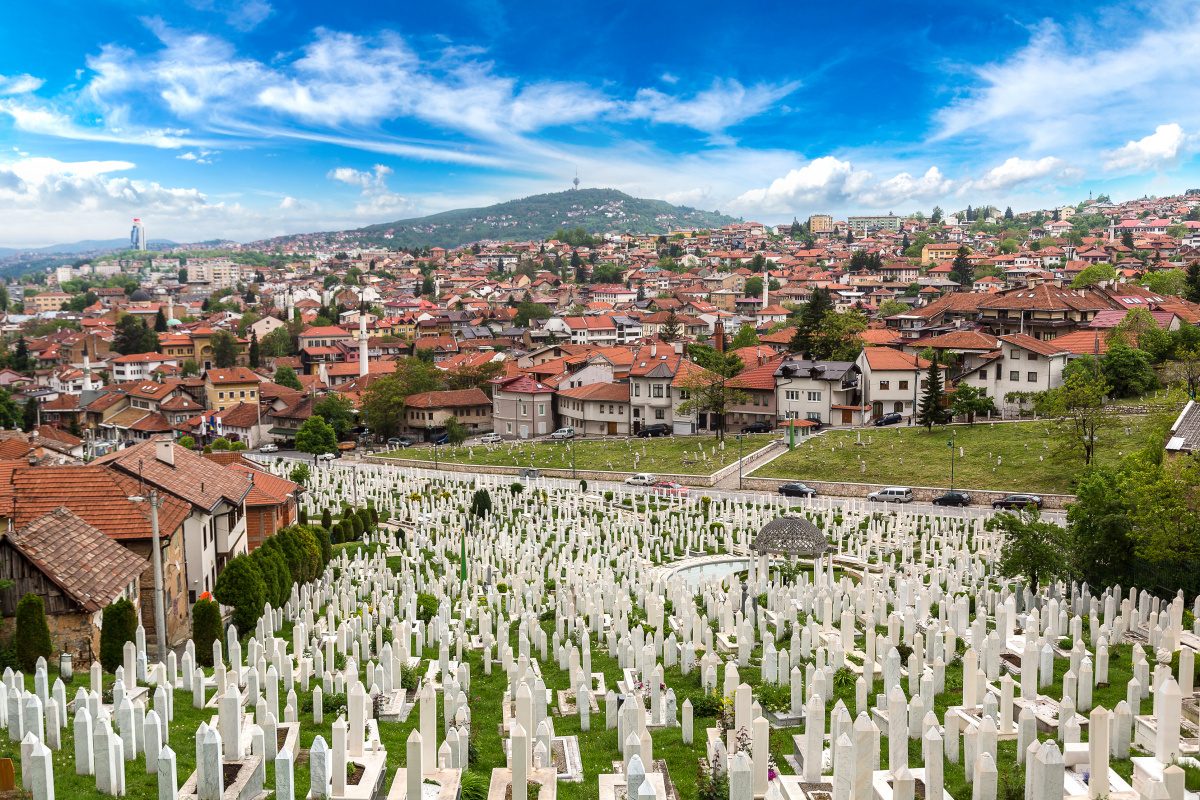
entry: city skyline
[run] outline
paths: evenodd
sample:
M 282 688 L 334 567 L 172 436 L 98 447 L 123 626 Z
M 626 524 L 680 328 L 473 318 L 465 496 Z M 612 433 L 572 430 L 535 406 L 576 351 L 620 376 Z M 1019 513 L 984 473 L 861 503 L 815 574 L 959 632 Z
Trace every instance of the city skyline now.
M 64 3 L 21 4 L 0 38 L 0 199 L 9 208 L 0 224 L 0 247 L 119 237 L 133 216 L 152 220 L 156 238 L 248 240 L 286 233 L 353 227 L 568 188 L 577 172 L 584 183 L 770 223 L 825 212 L 842 215 L 989 204 L 1021 210 L 1080 200 L 1090 192 L 1125 197 L 1179 192 L 1197 184 L 1199 9 L 1187 4 L 1025 4 L 1018 10 L 985 1 L 951 14 L 925 3 L 902 8 L 866 2 L 851 16 L 835 8 L 787 9 L 665 4 L 632 15 L 598 6 L 567 11 L 550 5 L 451 4 L 382 18 L 366 4 L 344 3 L 335 14 L 306 5 L 198 0 L 167 11 L 133 0 L 88 8 L 84 24 L 60 27 Z

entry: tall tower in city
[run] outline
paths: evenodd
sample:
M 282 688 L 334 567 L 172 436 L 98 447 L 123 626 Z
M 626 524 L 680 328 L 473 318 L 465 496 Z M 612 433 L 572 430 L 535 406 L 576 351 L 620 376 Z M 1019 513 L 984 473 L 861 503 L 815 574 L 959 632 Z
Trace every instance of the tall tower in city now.
M 132 248 L 136 250 L 143 251 L 147 250 L 147 245 L 144 226 L 140 218 L 134 218 L 130 238 Z

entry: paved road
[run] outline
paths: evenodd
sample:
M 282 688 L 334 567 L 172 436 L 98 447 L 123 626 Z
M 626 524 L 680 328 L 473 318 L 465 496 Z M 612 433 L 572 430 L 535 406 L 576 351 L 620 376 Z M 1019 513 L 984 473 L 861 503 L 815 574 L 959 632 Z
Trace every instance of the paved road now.
M 782 499 L 777 494 L 737 489 L 737 473 L 730 480 L 722 481 L 721 485 L 710 488 L 692 488 L 691 495 L 739 500 L 760 499 Z M 992 509 L 984 506 L 961 508 L 936 506 L 930 503 L 913 502 L 902 507 L 905 511 L 955 517 L 976 517 L 988 515 Z M 472 478 L 481 483 L 493 486 L 506 486 L 515 480 L 514 476 L 482 473 L 472 476 L 459 472 L 436 470 L 431 466 L 420 470 L 397 467 L 411 473 L 426 473 L 431 476 L 464 480 Z M 845 507 L 866 502 L 860 498 L 823 495 L 812 499 L 786 498 L 788 505 L 794 508 L 810 507 L 815 508 Z M 617 481 L 594 481 L 588 481 L 588 491 L 592 493 L 610 491 L 620 495 L 624 493 L 635 494 L 645 492 L 643 488 L 627 486 Z M 332 467 L 353 469 L 365 466 L 376 467 L 380 465 L 361 461 L 353 454 L 330 462 L 318 462 L 316 469 L 327 469 Z M 313 457 L 307 454 L 289 450 L 282 450 L 277 453 L 263 454 L 251 450 L 246 454 L 261 459 L 280 458 L 303 461 L 313 466 Z M 578 482 L 570 479 L 541 477 L 534 481 L 535 485 L 550 487 L 573 489 L 578 487 Z M 1065 522 L 1065 511 L 1045 510 L 1042 515 L 1045 520 L 1061 523 Z M 869 503 L 870 507 L 883 511 L 889 510 L 892 506 L 882 503 Z M 748 467 L 747 472 L 756 467 Z

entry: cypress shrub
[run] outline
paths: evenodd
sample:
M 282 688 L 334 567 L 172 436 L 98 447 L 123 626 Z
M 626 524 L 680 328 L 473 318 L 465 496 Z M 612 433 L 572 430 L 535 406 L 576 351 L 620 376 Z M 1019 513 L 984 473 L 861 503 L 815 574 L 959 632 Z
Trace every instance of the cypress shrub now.
M 329 529 L 319 527 L 314 529 L 314 533 L 317 538 L 318 543 L 321 553 L 321 565 L 327 564 L 332 558 L 332 544 L 331 535 Z
M 327 507 L 322 511 L 321 522 L 322 527 L 329 529 L 332 525 L 332 519 L 330 511 L 328 507 Z
M 136 609 L 130 599 L 122 598 L 103 609 L 100 643 L 100 659 L 103 669 L 108 672 L 115 672 L 116 668 L 122 664 L 124 643 L 135 639 L 138 622 Z
M 192 612 L 192 637 L 196 652 L 197 661 L 203 666 L 213 667 L 213 642 L 219 639 L 222 633 L 222 619 L 219 604 L 213 600 L 201 599 L 194 604 Z
M 232 621 L 240 633 L 252 631 L 263 612 L 267 594 L 267 587 L 257 564 L 248 555 L 238 555 L 227 563 L 217 579 L 213 594 L 220 603 L 234 608 Z
M 28 673 L 33 672 L 38 658 L 43 657 L 48 660 L 51 656 L 52 644 L 42 598 L 31 593 L 23 596 L 17 605 L 16 620 L 16 627 L 14 639 L 17 659 L 23 670 Z

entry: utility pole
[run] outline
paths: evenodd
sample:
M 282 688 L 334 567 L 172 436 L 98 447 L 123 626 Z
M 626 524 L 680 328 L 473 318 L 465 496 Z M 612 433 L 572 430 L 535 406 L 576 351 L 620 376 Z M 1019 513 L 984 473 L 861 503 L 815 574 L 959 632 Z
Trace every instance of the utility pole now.
M 570 455 L 571 460 L 572 480 L 576 479 L 576 468 L 575 455 L 574 450 L 573 443 L 568 443 L 568 447 Z
M 738 484 L 739 492 L 743 487 L 743 463 L 742 459 L 744 434 L 738 433 L 736 436 L 738 444 Z
M 167 647 L 163 584 L 163 574 L 159 525 L 159 515 L 158 511 L 161 501 L 156 489 L 151 489 L 150 494 L 151 527 L 152 531 L 152 549 L 154 584 L 154 602 L 155 610 L 156 642 L 159 660 L 165 662 Z

